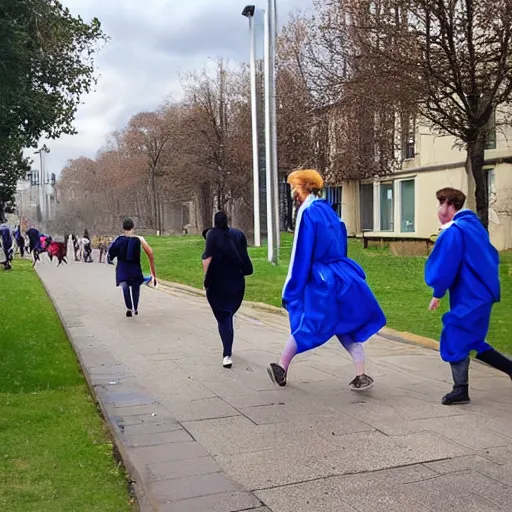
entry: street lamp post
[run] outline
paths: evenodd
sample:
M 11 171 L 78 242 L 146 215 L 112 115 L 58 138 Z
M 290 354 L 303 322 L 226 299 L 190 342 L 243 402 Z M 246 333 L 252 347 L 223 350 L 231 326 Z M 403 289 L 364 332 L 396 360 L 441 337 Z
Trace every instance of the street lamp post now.
M 39 189 L 38 193 L 39 199 L 39 210 L 40 208 L 42 222 L 45 223 L 46 215 L 46 190 L 45 183 L 46 179 L 45 174 L 44 158 L 43 153 L 49 153 L 50 149 L 44 144 L 40 149 L 34 152 L 34 154 L 39 154 L 40 159 L 39 182 Z
M 254 15 L 256 10 L 254 5 L 247 5 L 241 14 L 249 19 L 250 44 L 250 71 L 251 93 L 252 138 L 253 166 L 253 196 L 254 236 L 254 244 L 257 248 L 261 246 L 260 206 L 259 187 L 260 187 L 259 178 L 259 161 L 258 128 L 257 98 L 256 79 L 256 36 Z
M 276 87 L 275 64 L 277 21 L 275 0 L 268 0 L 268 8 L 265 12 L 265 124 L 266 146 L 266 174 L 267 208 L 268 252 L 268 259 L 276 266 L 279 262 L 280 234 L 278 172 L 277 165 L 277 134 L 276 111 Z

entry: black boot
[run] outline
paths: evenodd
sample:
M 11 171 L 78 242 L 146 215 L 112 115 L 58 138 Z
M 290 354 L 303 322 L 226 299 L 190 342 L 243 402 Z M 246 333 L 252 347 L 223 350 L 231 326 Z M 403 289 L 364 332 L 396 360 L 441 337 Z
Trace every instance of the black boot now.
M 491 349 L 477 354 L 476 358 L 485 363 L 507 374 L 512 378 L 512 361 L 494 349 Z
M 470 402 L 468 381 L 469 377 L 469 365 L 470 361 L 469 358 L 456 363 L 450 363 L 454 382 L 454 386 L 452 391 L 443 397 L 442 402 L 443 405 L 455 405 L 466 404 Z

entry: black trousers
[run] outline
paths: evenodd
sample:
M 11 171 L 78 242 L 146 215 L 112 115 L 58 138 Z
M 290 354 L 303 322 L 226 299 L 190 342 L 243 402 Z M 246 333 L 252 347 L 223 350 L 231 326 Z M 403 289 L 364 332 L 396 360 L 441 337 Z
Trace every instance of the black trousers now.
M 232 356 L 232 350 L 234 338 L 234 313 L 230 311 L 220 310 L 212 308 L 213 313 L 216 319 L 218 324 L 218 328 L 221 339 L 223 346 L 223 357 Z
M 223 346 L 223 357 L 232 356 L 232 351 L 234 336 L 234 316 L 240 307 L 243 299 L 245 288 L 243 281 L 241 286 L 232 293 L 227 293 L 219 287 L 214 286 L 207 289 L 207 298 L 213 313 L 217 321 L 219 332 Z

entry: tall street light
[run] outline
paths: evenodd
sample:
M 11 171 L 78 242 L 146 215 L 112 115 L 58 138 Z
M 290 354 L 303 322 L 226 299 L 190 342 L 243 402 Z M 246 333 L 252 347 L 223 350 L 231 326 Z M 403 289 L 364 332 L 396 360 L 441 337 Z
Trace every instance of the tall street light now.
M 256 87 L 256 43 L 255 22 L 254 18 L 255 12 L 255 5 L 247 5 L 242 12 L 242 15 L 248 18 L 249 22 L 250 42 L 250 71 L 251 93 L 252 134 L 253 170 L 253 193 L 254 239 L 254 244 L 257 248 L 261 246 L 260 206 L 259 189 L 259 157 L 258 134 L 257 90 Z
M 267 208 L 268 246 L 268 259 L 276 266 L 279 262 L 280 234 L 279 203 L 279 194 L 277 152 L 276 93 L 276 78 L 275 74 L 276 60 L 276 41 L 277 27 L 276 0 L 268 0 L 268 8 L 265 12 L 265 125 L 266 147 L 266 174 Z
M 46 190 L 45 183 L 46 179 L 45 174 L 44 158 L 43 153 L 49 153 L 50 149 L 44 144 L 40 149 L 34 152 L 34 154 L 39 154 L 40 158 L 39 184 L 39 206 L 41 214 L 42 221 L 45 222 L 46 204 Z

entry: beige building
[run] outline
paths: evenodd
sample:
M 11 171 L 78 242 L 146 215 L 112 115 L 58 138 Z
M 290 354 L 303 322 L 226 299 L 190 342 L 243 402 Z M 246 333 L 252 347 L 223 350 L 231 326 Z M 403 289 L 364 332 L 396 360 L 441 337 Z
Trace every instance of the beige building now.
M 456 148 L 454 136 L 438 136 L 424 126 L 415 128 L 415 134 L 405 146 L 401 170 L 374 182 L 348 182 L 338 186 L 326 188 L 326 196 L 334 203 L 341 203 L 341 214 L 350 236 L 378 237 L 384 239 L 428 239 L 438 231 L 436 192 L 440 188 L 450 186 L 467 192 L 468 186 L 465 168 L 466 150 Z M 507 128 L 490 137 L 485 155 L 485 164 L 490 200 L 490 218 L 489 229 L 493 243 L 499 251 L 512 248 L 512 129 Z

